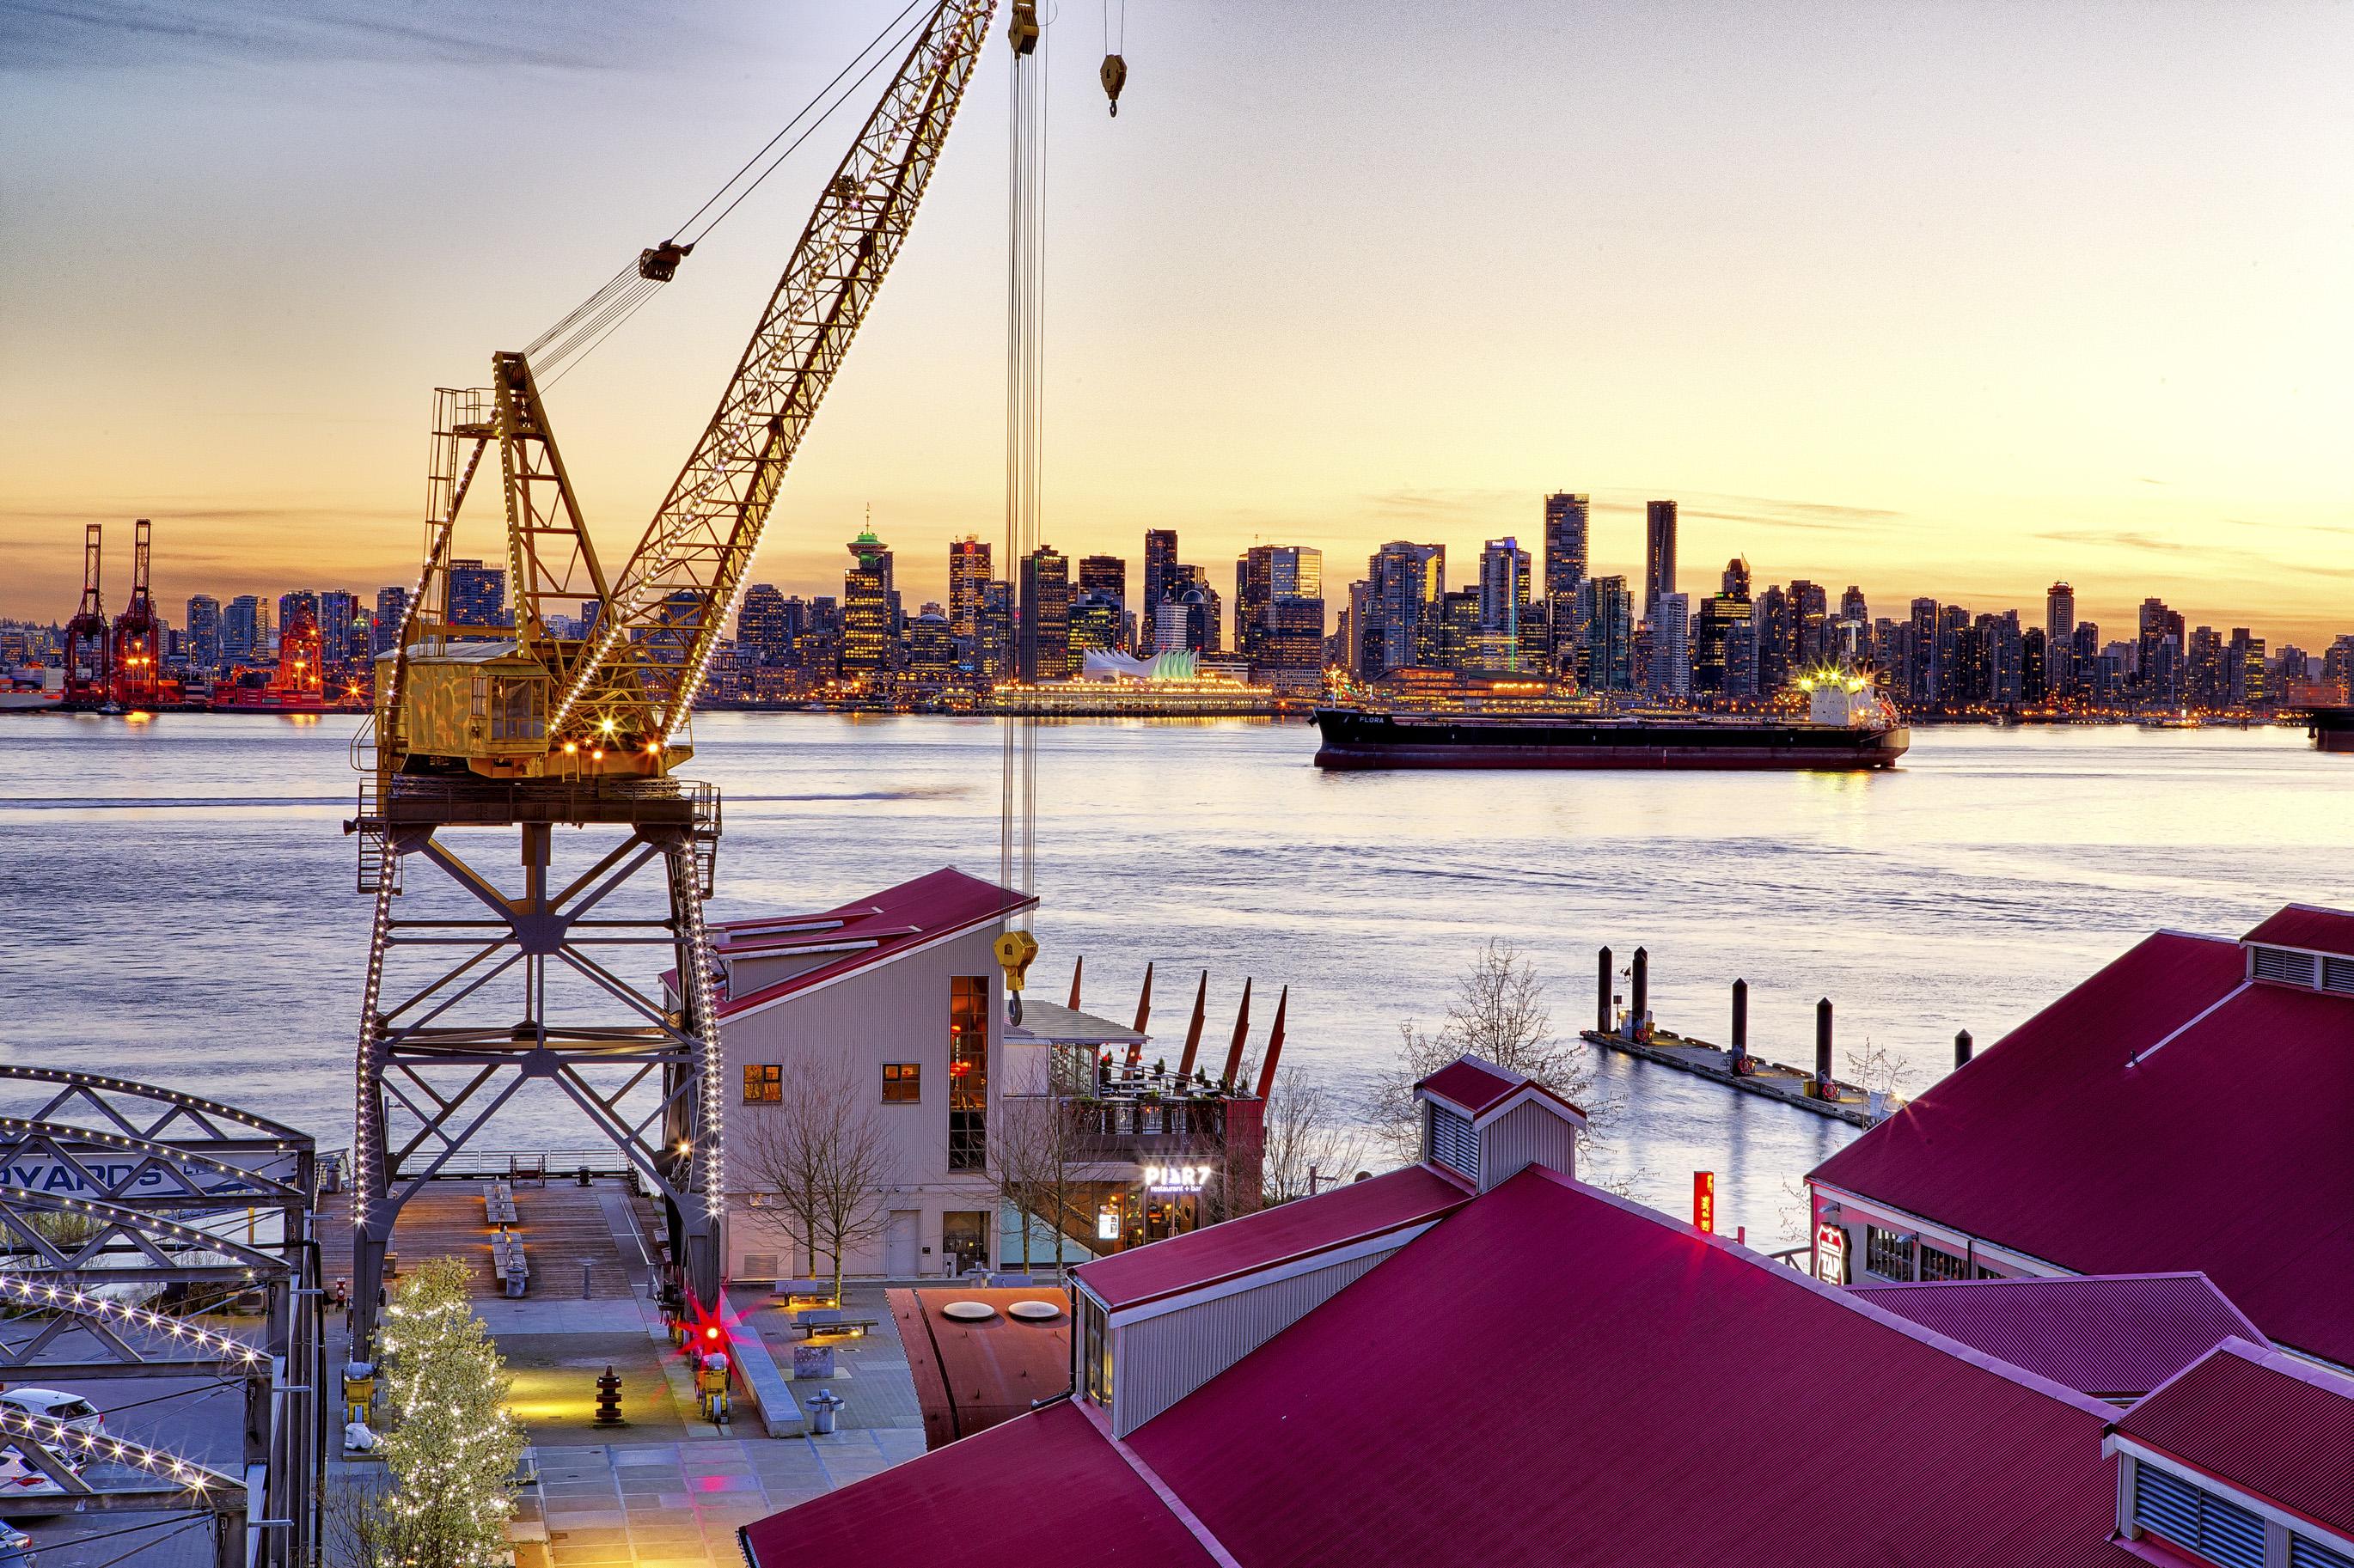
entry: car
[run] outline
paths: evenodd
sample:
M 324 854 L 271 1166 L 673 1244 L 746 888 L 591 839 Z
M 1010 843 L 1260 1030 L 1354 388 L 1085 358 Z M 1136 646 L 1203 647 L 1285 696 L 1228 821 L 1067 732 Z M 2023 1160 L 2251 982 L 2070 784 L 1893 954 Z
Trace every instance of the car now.
M 0 1391 L 0 1409 L 48 1419 L 72 1429 L 95 1433 L 103 1429 L 103 1414 L 81 1395 L 42 1388 L 20 1387 Z
M 46 1493 L 61 1492 L 64 1489 L 49 1477 L 26 1460 L 19 1449 L 12 1446 L 0 1446 L 0 1509 L 5 1509 L 6 1497 L 25 1492 Z M 5 1559 L 0 1557 L 0 1564 L 5 1564 Z
M 36 1555 L 33 1539 L 22 1531 L 0 1524 L 0 1568 L 36 1568 Z

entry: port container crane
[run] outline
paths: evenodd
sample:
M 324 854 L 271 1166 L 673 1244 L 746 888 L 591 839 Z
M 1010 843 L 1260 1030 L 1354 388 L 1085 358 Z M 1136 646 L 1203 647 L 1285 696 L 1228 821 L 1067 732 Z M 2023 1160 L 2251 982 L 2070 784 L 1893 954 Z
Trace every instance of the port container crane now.
M 993 20 L 997 0 L 937 0 L 918 17 L 905 55 L 820 196 L 709 421 L 630 557 L 614 572 L 599 562 L 545 408 L 531 352 L 495 353 L 487 387 L 436 392 L 423 571 L 395 644 L 378 659 L 372 725 L 356 744 L 360 890 L 376 895 L 357 1053 L 354 1140 L 355 1345 L 371 1342 L 394 1219 L 425 1181 L 471 1168 L 461 1150 L 525 1081 L 552 1079 L 662 1200 L 673 1319 L 717 1335 L 725 1184 L 722 1070 L 703 916 L 720 825 L 716 791 L 675 778 L 692 750 L 689 717 L 790 462 L 907 234 Z M 474 489 L 494 485 L 504 506 L 513 626 L 470 623 L 451 593 L 455 528 Z M 458 829 L 498 829 L 521 837 L 522 889 L 511 893 L 460 857 L 444 836 Z M 474 903 L 468 919 L 397 914 L 404 862 L 433 865 Z M 560 825 L 605 830 L 619 842 L 569 883 L 551 874 L 551 832 Z M 674 962 L 663 993 L 651 996 L 607 965 L 614 942 L 665 944 Z M 666 282 L 693 247 L 674 238 L 642 252 L 628 288 Z M 663 882 L 662 911 L 637 921 L 615 914 L 611 895 L 640 874 Z M 592 610 L 579 635 L 558 620 L 584 603 Z

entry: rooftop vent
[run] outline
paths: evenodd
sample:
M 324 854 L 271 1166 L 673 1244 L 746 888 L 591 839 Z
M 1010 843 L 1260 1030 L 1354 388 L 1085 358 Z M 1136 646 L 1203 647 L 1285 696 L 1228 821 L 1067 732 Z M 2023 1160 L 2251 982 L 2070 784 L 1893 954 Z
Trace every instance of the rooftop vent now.
M 2309 989 L 2319 989 L 2321 959 L 2316 954 L 2261 945 L 2250 944 L 2251 975 L 2256 980 Z M 2354 972 L 2345 977 L 2354 983 Z M 2348 970 L 2354 971 L 2353 965 L 2347 965 Z
M 1433 1103 L 1429 1105 L 1430 1125 L 1430 1158 L 1474 1182 L 1479 1179 L 1479 1134 L 1468 1118 L 1448 1107 Z

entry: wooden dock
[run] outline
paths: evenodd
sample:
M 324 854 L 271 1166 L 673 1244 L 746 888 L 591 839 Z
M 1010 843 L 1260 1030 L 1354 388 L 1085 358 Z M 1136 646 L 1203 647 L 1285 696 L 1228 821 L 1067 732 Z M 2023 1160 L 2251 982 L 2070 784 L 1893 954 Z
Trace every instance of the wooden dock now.
M 1580 1032 L 1583 1040 L 1666 1067 L 1707 1078 L 1736 1090 L 1770 1098 L 1800 1109 L 1869 1128 L 1907 1103 L 1894 1095 L 1885 1097 L 1882 1117 L 1873 1116 L 1869 1094 L 1860 1088 L 1833 1080 L 1837 1100 L 1816 1098 L 1806 1092 L 1814 1075 L 1797 1067 L 1750 1056 L 1750 1071 L 1737 1075 L 1733 1070 L 1733 1054 L 1724 1048 L 1655 1028 L 1648 1041 L 1638 1041 L 1617 1033 L 1590 1029 Z

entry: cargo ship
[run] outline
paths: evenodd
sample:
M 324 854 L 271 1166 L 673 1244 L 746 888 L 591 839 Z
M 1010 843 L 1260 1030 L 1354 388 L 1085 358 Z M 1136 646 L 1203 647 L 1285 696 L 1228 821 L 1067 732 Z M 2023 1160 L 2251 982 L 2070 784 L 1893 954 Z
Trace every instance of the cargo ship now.
M 1680 713 L 1482 713 L 1385 712 L 1340 707 L 1320 707 L 1314 715 L 1322 739 L 1314 763 L 1327 770 L 1422 768 L 1852 770 L 1891 768 L 1909 747 L 1909 729 L 1865 675 L 1842 673 L 1808 679 L 1807 717 L 1716 715 Z

